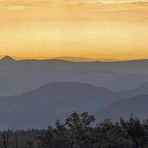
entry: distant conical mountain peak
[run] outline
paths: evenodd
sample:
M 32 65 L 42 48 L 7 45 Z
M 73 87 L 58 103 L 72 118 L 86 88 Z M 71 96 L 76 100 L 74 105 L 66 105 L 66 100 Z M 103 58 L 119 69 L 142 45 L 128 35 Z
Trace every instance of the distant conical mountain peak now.
M 12 62 L 16 60 L 11 57 L 7 55 L 8 56 L 3 57 L 1 60 L 1 61 L 6 62 Z

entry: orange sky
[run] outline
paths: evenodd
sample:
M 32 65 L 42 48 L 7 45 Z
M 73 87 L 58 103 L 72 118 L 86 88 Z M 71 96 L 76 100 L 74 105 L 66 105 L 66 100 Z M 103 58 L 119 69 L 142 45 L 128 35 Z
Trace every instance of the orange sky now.
M 96 59 L 115 60 L 120 60 L 135 59 L 148 58 L 148 1 L 128 0 L 0 0 L 0 56 L 9 55 L 18 58 L 49 58 L 65 56 L 76 57 L 84 57 Z

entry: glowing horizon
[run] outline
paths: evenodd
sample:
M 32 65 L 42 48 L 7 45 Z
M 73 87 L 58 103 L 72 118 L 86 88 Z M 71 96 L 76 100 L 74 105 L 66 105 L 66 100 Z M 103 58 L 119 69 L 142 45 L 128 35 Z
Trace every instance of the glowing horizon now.
M 0 57 L 7 55 L 14 57 L 17 59 L 33 59 L 31 58 L 42 59 L 60 57 L 83 57 L 91 59 L 119 60 L 146 59 L 148 58 L 148 8 L 148 0 L 83 0 L 23 0 L 0 0 Z

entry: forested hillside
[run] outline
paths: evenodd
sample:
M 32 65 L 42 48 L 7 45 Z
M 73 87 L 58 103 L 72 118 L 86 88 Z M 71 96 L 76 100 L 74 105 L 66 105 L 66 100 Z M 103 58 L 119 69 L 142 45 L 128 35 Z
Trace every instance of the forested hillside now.
M 0 131 L 0 147 L 3 148 L 148 148 L 148 120 L 141 121 L 137 118 L 132 116 L 127 120 L 121 119 L 117 122 L 112 122 L 111 120 L 107 119 L 101 123 L 95 123 L 95 116 L 90 115 L 86 112 L 79 114 L 74 112 L 66 118 L 63 122 L 57 121 L 54 127 L 49 127 L 44 130 L 38 129 L 34 129 L 25 131 L 21 130 L 16 130 Z

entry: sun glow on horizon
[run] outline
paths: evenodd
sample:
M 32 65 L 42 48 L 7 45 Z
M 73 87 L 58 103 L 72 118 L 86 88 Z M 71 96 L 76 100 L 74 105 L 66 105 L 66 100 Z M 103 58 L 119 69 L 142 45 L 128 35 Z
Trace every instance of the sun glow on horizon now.
M 146 0 L 141 1 L 137 0 L 72 0 L 28 0 L 24 1 L 20 0 L 0 0 L 0 56 L 9 55 L 19 59 L 30 58 L 36 58 L 41 59 L 67 56 L 70 57 L 84 57 L 94 59 L 116 60 L 137 59 L 148 58 L 148 1 Z

